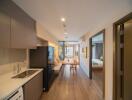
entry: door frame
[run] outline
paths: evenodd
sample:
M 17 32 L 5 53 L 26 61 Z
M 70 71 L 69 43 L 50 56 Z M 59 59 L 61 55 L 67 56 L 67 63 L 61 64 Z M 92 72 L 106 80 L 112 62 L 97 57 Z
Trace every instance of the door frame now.
M 103 77 L 104 75 L 103 82 L 103 98 L 105 98 L 105 29 L 104 29 L 100 31 L 94 35 L 89 38 L 89 77 L 92 81 L 92 38 L 102 33 L 103 33 L 103 62 L 104 60 L 103 65 Z
M 132 12 L 130 13 L 117 21 L 114 23 L 113 24 L 113 100 L 117 100 L 117 70 L 118 72 L 117 67 L 117 60 L 118 62 L 117 55 L 118 57 L 117 49 L 118 45 L 117 47 L 118 42 L 117 39 L 119 34 L 117 33 L 117 29 L 118 25 L 123 24 L 129 20 L 132 19 Z

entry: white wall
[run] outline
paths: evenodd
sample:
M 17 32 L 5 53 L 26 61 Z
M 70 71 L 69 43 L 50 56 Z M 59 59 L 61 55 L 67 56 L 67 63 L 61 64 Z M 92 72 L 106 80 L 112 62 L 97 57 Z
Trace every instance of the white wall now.
M 56 41 L 55 37 L 52 36 L 42 25 L 37 22 L 36 21 L 36 25 L 37 37 L 39 37 L 50 42 L 56 43 L 57 45 L 57 39 Z
M 119 11 L 120 12 L 116 15 L 115 16 L 113 19 L 108 19 L 108 21 L 106 22 L 99 23 L 99 26 L 92 30 L 88 33 L 87 34 L 87 38 L 86 36 L 84 40 L 86 41 L 82 41 L 82 38 L 81 40 L 81 46 L 80 46 L 81 48 L 86 46 L 89 47 L 89 38 L 103 29 L 105 29 L 106 33 L 105 34 L 105 100 L 113 100 L 113 23 L 120 19 L 132 11 L 132 8 L 126 8 L 125 10 Z M 84 69 L 84 70 L 89 77 L 89 63 L 88 65 L 89 59 L 86 59 L 82 56 L 84 55 L 80 52 L 81 53 L 80 60 L 82 69 Z
M 55 48 L 55 53 L 54 51 L 55 57 L 55 58 L 59 58 L 58 53 L 58 42 L 56 38 L 54 37 L 49 33 L 48 33 L 47 29 L 46 31 L 45 29 L 42 25 L 37 22 L 36 24 L 37 36 L 38 37 L 44 40 L 47 40 L 48 41 L 48 45 L 49 45 Z

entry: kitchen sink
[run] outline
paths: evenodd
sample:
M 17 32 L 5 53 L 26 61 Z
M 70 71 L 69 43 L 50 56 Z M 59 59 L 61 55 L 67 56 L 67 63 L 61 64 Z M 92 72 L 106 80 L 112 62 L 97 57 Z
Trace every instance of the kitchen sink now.
M 39 70 L 27 70 L 11 78 L 24 78 L 28 77 L 32 75 Z

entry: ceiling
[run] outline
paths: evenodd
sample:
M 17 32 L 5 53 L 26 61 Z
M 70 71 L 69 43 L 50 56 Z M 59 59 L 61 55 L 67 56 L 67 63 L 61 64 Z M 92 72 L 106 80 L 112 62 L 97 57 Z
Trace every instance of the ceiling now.
M 79 40 L 82 35 L 88 32 L 89 32 L 95 28 L 101 23 L 104 23 L 113 18 L 119 13 L 125 11 L 126 6 L 127 8 L 132 7 L 132 0 L 13 0 L 14 2 L 22 8 L 32 17 L 38 22 L 43 25 L 43 27 L 47 30 L 49 34 L 51 34 L 58 40 L 77 41 Z M 64 29 L 61 21 L 59 20 L 63 17 L 66 18 L 66 26 L 67 33 L 70 33 L 66 36 L 69 38 L 65 38 L 64 31 Z

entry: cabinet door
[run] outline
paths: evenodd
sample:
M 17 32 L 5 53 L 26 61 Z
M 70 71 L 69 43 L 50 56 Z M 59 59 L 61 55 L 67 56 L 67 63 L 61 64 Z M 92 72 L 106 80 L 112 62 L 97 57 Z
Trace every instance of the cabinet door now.
M 11 40 L 10 42 L 11 48 L 32 48 L 36 47 L 37 40 L 36 37 L 35 22 L 32 18 L 28 15 L 19 7 L 13 2 L 10 0 L 0 0 L 0 9 L 1 9 L 8 14 L 11 19 L 11 21 L 9 21 L 11 25 Z
M 124 44 L 125 42 L 124 47 L 124 100 L 132 100 L 132 18 L 131 20 L 125 23 L 124 24 Z
M 35 26 L 35 21 L 31 18 L 22 10 L 16 6 L 17 7 L 13 6 L 15 7 L 12 7 L 12 11 L 16 12 L 14 13 L 13 14 L 11 20 L 11 47 L 14 48 L 34 48 L 36 45 L 36 41 Z
M 10 46 L 10 17 L 6 14 L 0 9 L 0 48 L 9 48 Z
M 23 86 L 24 94 L 24 100 L 40 100 L 41 95 L 43 90 L 43 73 L 41 72 L 36 76 Z

